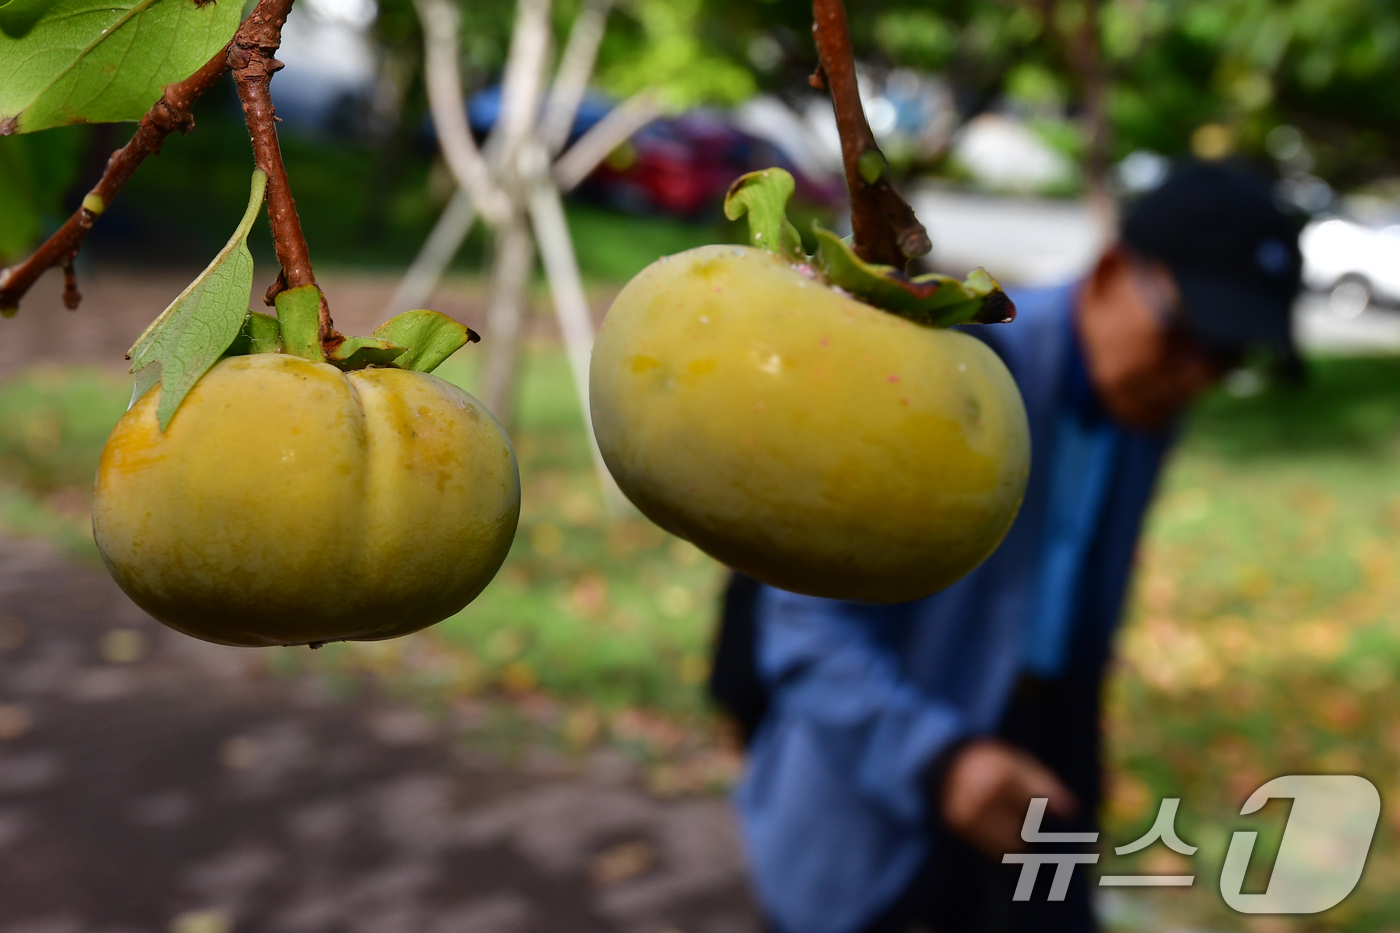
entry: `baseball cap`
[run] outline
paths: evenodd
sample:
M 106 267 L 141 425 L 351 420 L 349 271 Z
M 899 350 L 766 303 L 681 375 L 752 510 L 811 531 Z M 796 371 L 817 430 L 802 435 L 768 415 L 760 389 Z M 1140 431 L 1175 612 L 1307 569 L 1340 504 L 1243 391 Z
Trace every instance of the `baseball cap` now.
M 1244 167 L 1231 163 L 1191 161 L 1178 165 L 1158 187 L 1143 196 L 1123 215 L 1121 241 L 1136 254 L 1165 263 L 1179 288 L 1185 329 L 1209 349 L 1231 353 L 1266 347 L 1284 359 L 1297 358 L 1291 334 L 1291 308 L 1301 281 L 1301 256 L 1298 244 L 1300 222 L 1276 204 L 1269 182 Z

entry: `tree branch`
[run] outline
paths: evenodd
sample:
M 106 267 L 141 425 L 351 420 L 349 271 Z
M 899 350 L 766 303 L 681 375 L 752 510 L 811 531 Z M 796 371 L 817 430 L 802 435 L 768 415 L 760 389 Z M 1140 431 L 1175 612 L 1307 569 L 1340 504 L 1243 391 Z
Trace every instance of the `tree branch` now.
M 81 207 L 25 261 L 0 272 L 0 313 L 9 316 L 16 312 L 20 301 L 41 275 L 50 268 L 61 267 L 70 269 L 88 231 L 147 157 L 158 152 L 166 138 L 175 131 L 188 132 L 194 128 L 191 106 L 213 86 L 229 67 L 228 56 L 232 42 L 186 80 L 167 85 L 161 97 L 142 118 L 135 133 L 125 146 L 113 153 L 100 180 L 84 199 Z M 78 293 L 75 284 L 65 288 L 65 303 L 72 309 L 77 307 Z
M 281 155 L 275 124 L 275 112 L 270 96 L 270 77 L 283 66 L 274 57 L 280 45 L 280 32 L 294 0 L 263 0 L 240 29 L 229 55 L 229 60 L 251 138 L 255 164 L 268 175 L 266 198 L 275 251 L 282 270 L 263 300 L 270 306 L 281 290 L 316 284 L 311 260 Z M 327 307 L 322 300 L 322 333 L 324 338 L 330 322 Z
M 830 89 L 842 144 L 844 168 L 851 201 L 855 251 L 866 261 L 889 265 L 903 271 L 910 260 L 926 254 L 932 248 L 926 232 L 911 209 L 890 184 L 888 164 L 876 143 L 861 106 L 846 14 L 842 0 L 813 0 L 814 32 L 820 64 L 812 85 Z

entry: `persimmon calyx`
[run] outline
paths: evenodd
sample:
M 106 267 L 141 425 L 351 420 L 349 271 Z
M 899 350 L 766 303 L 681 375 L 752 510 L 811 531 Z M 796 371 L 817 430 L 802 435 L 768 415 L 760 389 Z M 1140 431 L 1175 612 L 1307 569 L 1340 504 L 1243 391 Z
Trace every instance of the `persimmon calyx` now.
M 736 220 L 747 214 L 750 231 L 750 241 L 753 246 L 773 252 L 791 261 L 800 263 L 806 261 L 799 232 L 786 216 L 786 207 L 795 189 L 794 177 L 784 169 L 775 167 L 745 174 L 735 181 L 728 190 L 724 204 L 724 213 L 729 220 Z
M 347 371 L 374 366 L 386 366 L 420 372 L 430 372 L 467 343 L 480 341 L 479 335 L 447 316 L 430 310 L 415 310 L 399 314 L 378 326 L 370 337 L 348 336 L 333 333 L 328 340 L 320 334 L 320 305 L 322 296 L 318 286 L 308 285 L 280 292 L 275 299 L 277 318 L 250 312 L 246 326 L 247 342 L 230 348 L 229 355 L 235 355 L 235 347 L 246 352 L 283 352 L 317 361 L 322 361 Z M 255 337 L 254 328 L 262 334 Z
M 732 220 L 748 215 L 751 244 L 798 264 L 811 263 L 831 286 L 836 286 L 865 303 L 926 326 L 943 328 L 967 324 L 1005 323 L 1015 319 L 1015 306 L 999 285 L 984 269 L 975 269 L 962 281 L 936 272 L 912 277 L 895 267 L 867 262 L 857 255 L 850 242 L 814 223 L 819 248 L 814 258 L 805 255 L 799 233 L 785 213 L 796 186 L 792 174 L 776 167 L 743 175 L 731 185 L 724 203 L 725 216 Z

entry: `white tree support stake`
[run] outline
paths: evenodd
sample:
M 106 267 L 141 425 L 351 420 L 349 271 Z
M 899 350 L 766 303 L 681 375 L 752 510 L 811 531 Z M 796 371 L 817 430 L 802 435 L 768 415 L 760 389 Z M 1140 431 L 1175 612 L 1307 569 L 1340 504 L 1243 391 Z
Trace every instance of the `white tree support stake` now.
M 562 194 L 580 183 L 607 155 L 662 112 L 656 94 L 644 91 L 621 103 L 560 156 L 592 74 L 612 0 L 587 0 L 576 18 L 544 106 L 539 106 L 550 50 L 550 0 L 519 0 L 502 90 L 502 110 L 483 154 L 473 140 L 466 117 L 458 55 L 459 12 L 448 0 L 414 0 L 424 31 L 426 80 L 431 114 L 444 158 L 458 187 L 385 309 L 390 315 L 425 304 L 478 217 L 494 230 L 497 248 L 493 263 L 483 401 L 510 421 L 518 343 L 534 246 L 538 246 L 589 439 L 590 453 L 607 505 L 615 514 L 630 507 L 602 460 L 593 432 L 588 399 L 588 371 L 594 334 L 589 309 L 562 203 Z

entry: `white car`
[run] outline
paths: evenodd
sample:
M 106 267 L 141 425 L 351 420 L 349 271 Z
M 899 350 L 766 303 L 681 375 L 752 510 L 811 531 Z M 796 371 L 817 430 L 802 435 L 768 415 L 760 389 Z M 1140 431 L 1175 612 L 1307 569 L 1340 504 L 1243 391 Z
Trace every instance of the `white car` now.
M 1356 317 L 1372 304 L 1400 305 L 1400 224 L 1382 227 L 1372 227 L 1341 219 L 1327 219 L 1309 223 L 1300 236 L 1300 246 L 1303 258 L 1303 282 L 1309 288 L 1329 294 L 1329 308 L 1341 317 Z

